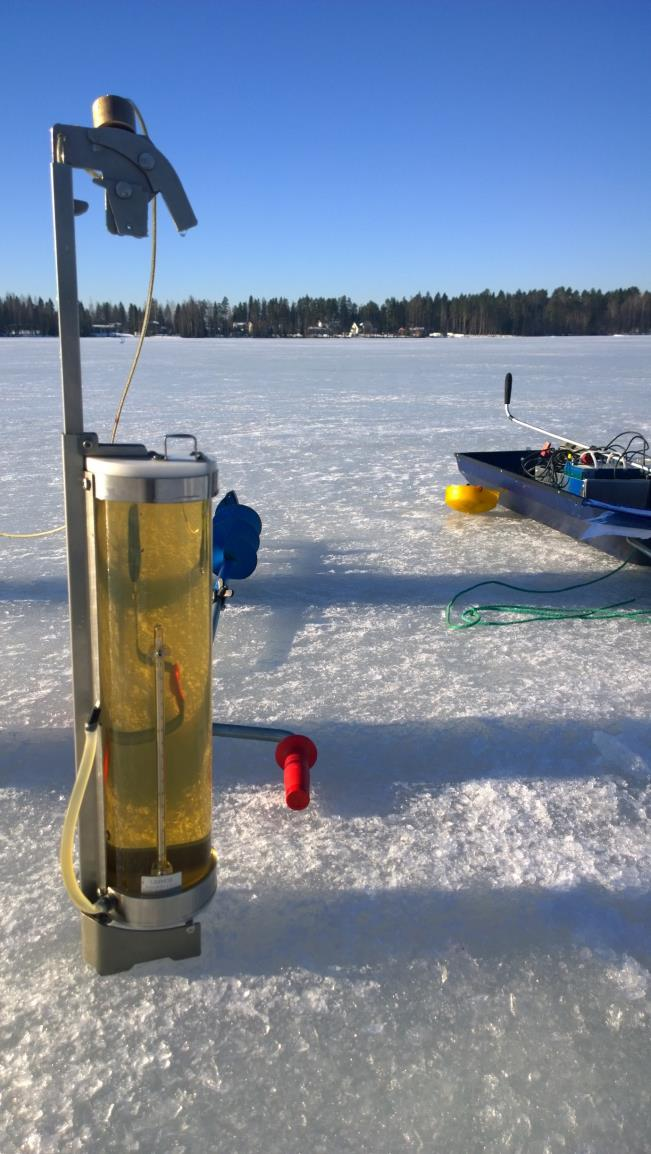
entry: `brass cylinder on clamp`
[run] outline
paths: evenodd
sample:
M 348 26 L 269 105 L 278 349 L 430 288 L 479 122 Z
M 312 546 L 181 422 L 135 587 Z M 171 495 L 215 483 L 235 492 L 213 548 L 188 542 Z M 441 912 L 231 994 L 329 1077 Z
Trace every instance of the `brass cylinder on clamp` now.
M 93 128 L 110 127 L 121 128 L 136 133 L 136 122 L 134 106 L 128 99 L 113 95 L 105 95 L 98 98 L 93 102 L 92 108 Z

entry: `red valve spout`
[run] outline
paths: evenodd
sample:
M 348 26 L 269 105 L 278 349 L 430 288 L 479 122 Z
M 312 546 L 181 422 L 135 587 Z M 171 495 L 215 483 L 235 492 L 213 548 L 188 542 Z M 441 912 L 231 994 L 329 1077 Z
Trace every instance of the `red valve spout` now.
M 310 770 L 317 760 L 317 748 L 308 737 L 296 734 L 287 737 L 278 744 L 275 754 L 277 763 L 283 771 L 286 803 L 289 808 L 299 810 L 306 808 L 310 800 Z

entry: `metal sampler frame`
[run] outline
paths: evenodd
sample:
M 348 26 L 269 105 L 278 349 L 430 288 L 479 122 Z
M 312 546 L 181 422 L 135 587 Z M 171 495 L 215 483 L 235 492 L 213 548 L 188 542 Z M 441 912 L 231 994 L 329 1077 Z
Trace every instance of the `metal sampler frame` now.
M 100 690 L 93 540 L 92 458 L 146 458 L 147 452 L 143 445 L 100 444 L 97 435 L 84 427 L 75 231 L 75 218 L 89 207 L 73 195 L 73 169 L 84 169 L 105 192 L 106 220 L 109 233 L 139 237 L 147 236 L 149 202 L 160 192 L 180 233 L 198 223 L 176 172 L 147 136 L 135 132 L 135 108 L 129 100 L 105 95 L 93 104 L 93 128 L 55 123 L 51 130 L 52 148 L 51 172 L 63 413 L 62 443 L 74 715 L 75 763 L 79 767 L 90 717 L 96 716 Z M 181 959 L 201 954 L 200 925 L 191 918 L 210 898 L 215 888 L 214 853 L 213 868 L 202 881 L 182 892 L 152 899 L 120 897 L 117 921 L 108 916 L 113 900 L 107 895 L 105 915 L 80 914 L 84 958 L 103 975 L 125 970 L 137 963 L 167 957 Z M 101 755 L 81 806 L 78 823 L 79 886 L 90 902 L 107 893 Z M 309 740 L 286 729 L 213 724 L 212 736 L 277 742 L 276 762 L 285 769 L 297 759 L 308 769 L 316 759 L 316 749 Z M 214 593 L 213 637 L 228 588 L 219 577 Z
M 133 455 L 134 446 L 99 445 L 97 435 L 84 427 L 75 233 L 75 218 L 89 206 L 73 197 L 73 169 L 85 169 L 105 191 L 107 228 L 115 235 L 147 236 L 149 201 L 160 192 L 180 233 L 198 223 L 175 170 L 148 137 L 135 132 L 135 107 L 127 100 L 107 95 L 93 104 L 93 127 L 57 124 L 51 129 L 52 153 L 51 175 L 59 328 L 63 416 L 63 459 L 76 765 L 80 763 L 85 737 L 85 726 L 99 695 L 93 576 L 91 572 L 92 504 L 87 498 L 86 458 L 99 454 L 112 456 Z M 200 926 L 192 922 L 192 915 L 210 896 L 214 887 L 214 869 L 205 882 L 165 903 L 173 906 L 173 920 L 181 924 L 125 931 L 104 918 L 81 917 L 84 957 L 103 974 L 127 968 L 137 962 L 165 956 L 180 958 L 200 953 Z M 93 902 L 106 886 L 101 779 L 95 774 L 95 787 L 87 790 L 78 821 L 80 889 Z

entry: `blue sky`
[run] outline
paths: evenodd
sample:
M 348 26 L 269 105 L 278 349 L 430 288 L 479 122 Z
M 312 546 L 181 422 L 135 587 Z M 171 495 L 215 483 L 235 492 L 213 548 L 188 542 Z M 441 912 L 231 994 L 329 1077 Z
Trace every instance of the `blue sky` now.
M 648 140 L 651 102 L 651 3 L 647 0 L 274 0 L 187 2 L 136 0 L 100 5 L 65 0 L 3 0 L 0 42 L 0 89 L 3 111 L 4 175 L 0 185 L 0 291 L 54 296 L 49 180 L 49 127 L 53 122 L 89 123 L 92 99 L 108 91 L 133 98 L 142 110 L 154 142 L 176 166 L 200 223 L 181 239 L 162 210 L 156 295 L 162 301 L 194 296 L 237 301 L 247 296 L 349 295 L 359 303 L 427 291 L 454 294 L 489 289 L 651 287 L 651 164 Z M 91 212 L 78 222 L 79 291 L 82 299 L 141 301 L 147 288 L 148 242 L 108 237 L 103 224 L 102 194 L 83 173 L 75 177 L 76 194 L 91 201 Z

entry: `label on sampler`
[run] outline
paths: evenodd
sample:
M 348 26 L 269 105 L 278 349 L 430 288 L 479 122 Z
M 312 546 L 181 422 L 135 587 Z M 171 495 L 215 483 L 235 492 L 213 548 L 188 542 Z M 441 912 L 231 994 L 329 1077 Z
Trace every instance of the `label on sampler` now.
M 172 889 L 179 888 L 182 883 L 182 872 L 176 872 L 176 873 L 153 876 L 151 875 L 141 876 L 141 893 L 158 893 Z

